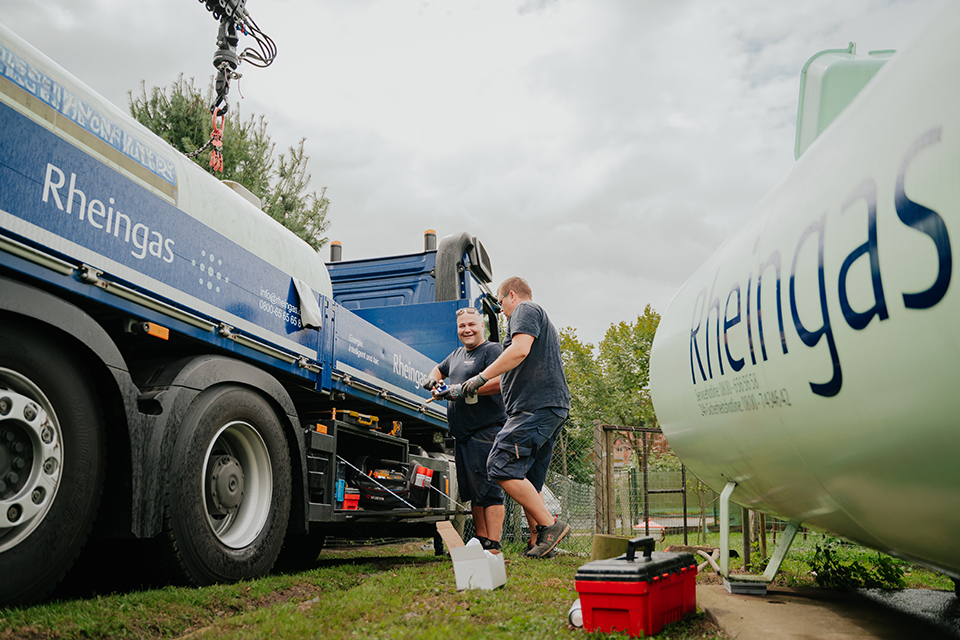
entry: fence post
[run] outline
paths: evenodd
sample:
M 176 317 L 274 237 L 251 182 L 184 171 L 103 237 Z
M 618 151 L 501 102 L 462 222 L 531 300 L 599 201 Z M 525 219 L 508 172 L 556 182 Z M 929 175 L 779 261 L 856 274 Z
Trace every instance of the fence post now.
M 595 519 L 595 533 L 601 534 L 606 533 L 605 528 L 605 515 L 604 508 L 605 504 L 604 493 L 605 484 L 603 471 L 605 467 L 603 454 L 604 450 L 603 446 L 604 434 L 600 420 L 594 420 L 594 467 Z
M 688 512 L 687 491 L 686 472 L 685 465 L 681 464 L 681 477 L 682 499 L 683 521 L 684 545 L 688 545 Z M 701 518 L 704 522 L 705 527 L 705 514 L 701 513 Z M 706 536 L 704 533 L 704 542 L 706 542 Z
M 614 535 L 617 533 L 617 487 L 616 482 L 617 476 L 614 470 L 614 463 L 616 459 L 614 452 L 616 448 L 612 445 L 617 439 L 617 432 L 608 428 L 605 433 L 607 437 L 603 441 L 605 450 L 604 455 L 605 462 L 604 469 L 607 480 L 606 496 L 607 528 L 607 533 Z
M 570 489 L 571 481 L 568 472 L 568 449 L 567 445 L 569 436 L 566 429 L 562 429 L 560 438 L 562 461 L 562 475 L 563 479 L 561 501 L 561 509 L 563 514 L 566 514 L 566 518 L 569 522 L 570 506 Z
M 742 507 L 742 541 L 743 547 L 744 569 L 745 571 L 749 571 L 751 566 L 751 541 L 750 518 L 750 512 L 746 507 Z
M 604 429 L 604 473 L 605 477 L 604 490 L 604 508 L 606 519 L 606 528 L 605 533 L 612 534 L 616 534 L 616 515 L 614 458 L 614 442 L 616 438 L 616 432 L 611 429 Z
M 647 433 L 641 431 L 642 443 L 643 484 L 643 509 L 644 535 L 649 537 L 649 523 L 650 519 L 649 506 L 649 490 L 648 459 Z
M 758 521 L 760 540 L 760 548 L 761 558 L 767 558 L 767 543 L 766 520 L 765 514 L 761 513 L 758 513 Z

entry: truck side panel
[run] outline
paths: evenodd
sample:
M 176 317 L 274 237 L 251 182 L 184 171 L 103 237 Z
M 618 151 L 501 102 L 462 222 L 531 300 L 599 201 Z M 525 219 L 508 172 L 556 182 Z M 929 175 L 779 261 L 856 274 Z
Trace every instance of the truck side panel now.
M 317 333 L 302 327 L 292 278 L 258 258 L 68 142 L 8 106 L 0 104 L 0 128 L 8 132 L 0 145 L 0 181 L 5 186 L 0 193 L 0 223 L 6 230 L 50 248 L 196 312 L 212 316 L 308 358 L 317 358 Z

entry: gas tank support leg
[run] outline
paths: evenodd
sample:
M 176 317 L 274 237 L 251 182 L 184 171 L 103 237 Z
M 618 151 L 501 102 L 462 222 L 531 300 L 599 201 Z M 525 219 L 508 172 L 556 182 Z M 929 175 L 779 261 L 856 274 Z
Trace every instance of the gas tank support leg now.
M 736 487 L 736 482 L 728 482 L 722 491 L 720 497 L 720 573 L 726 582 L 729 577 L 729 561 L 730 517 L 729 509 L 730 501 L 730 497 Z
M 730 593 L 752 595 L 766 595 L 766 587 L 775 577 L 802 523 L 795 521 L 789 521 L 786 529 L 780 538 L 772 556 L 762 576 L 742 574 L 731 576 L 729 571 L 730 531 L 729 507 L 731 495 L 736 487 L 736 482 L 729 482 L 724 488 L 720 496 L 720 573 L 724 580 L 724 586 Z

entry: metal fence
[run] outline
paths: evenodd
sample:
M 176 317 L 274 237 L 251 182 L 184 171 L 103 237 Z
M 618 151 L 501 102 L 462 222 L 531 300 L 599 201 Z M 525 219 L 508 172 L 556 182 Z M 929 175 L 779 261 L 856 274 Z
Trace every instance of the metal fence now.
M 679 462 L 668 468 L 663 468 L 662 459 L 675 460 L 667 453 L 669 449 L 659 429 L 607 425 L 596 423 L 591 430 L 565 427 L 558 439 L 543 493 L 548 510 L 571 524 L 571 532 L 559 546 L 562 552 L 590 556 L 593 534 L 600 533 L 629 537 L 651 535 L 658 539 L 671 534 L 680 534 L 693 545 L 704 528 L 712 529 L 716 520 L 716 495 L 688 476 Z M 505 544 L 523 548 L 530 536 L 527 522 L 519 505 L 507 496 L 502 537 Z M 468 517 L 463 527 L 465 540 L 474 533 L 472 522 Z

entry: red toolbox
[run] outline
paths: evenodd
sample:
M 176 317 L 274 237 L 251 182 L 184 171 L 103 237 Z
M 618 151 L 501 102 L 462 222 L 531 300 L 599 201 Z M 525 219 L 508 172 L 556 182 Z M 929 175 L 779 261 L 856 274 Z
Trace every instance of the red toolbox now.
M 629 540 L 627 553 L 616 558 L 591 562 L 579 567 L 575 577 L 576 588 L 580 597 L 584 629 L 588 631 L 627 632 L 632 636 L 655 635 L 667 624 L 677 622 L 696 610 L 696 582 L 697 566 L 693 554 L 654 552 L 655 539 L 649 536 Z M 643 554 L 638 560 L 635 551 L 642 548 Z
M 360 491 L 354 488 L 346 487 L 344 491 L 343 510 L 358 510 Z

